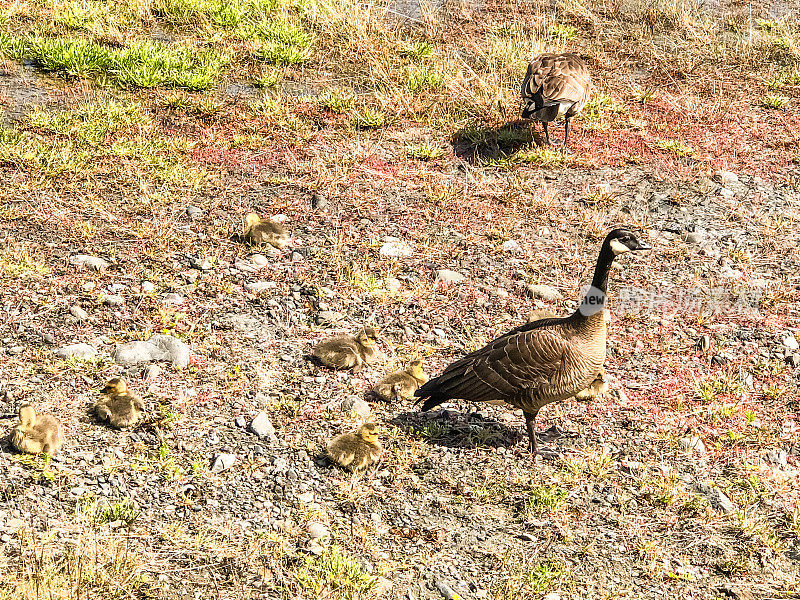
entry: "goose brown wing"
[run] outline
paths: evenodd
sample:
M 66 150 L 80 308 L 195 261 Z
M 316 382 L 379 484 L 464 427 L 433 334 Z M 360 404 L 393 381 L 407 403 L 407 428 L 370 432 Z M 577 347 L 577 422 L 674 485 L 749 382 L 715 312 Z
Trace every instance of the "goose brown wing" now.
M 584 63 L 578 57 L 571 55 L 543 55 L 531 62 L 522 85 L 522 98 L 529 98 L 537 100 L 537 109 L 540 102 L 543 106 L 560 101 L 570 101 L 577 102 L 583 99 L 590 82 L 590 77 Z
M 449 365 L 441 375 L 431 380 L 417 390 L 415 395 L 424 399 L 423 409 L 427 410 L 449 399 L 465 399 L 474 401 L 511 400 L 518 397 L 526 391 L 551 383 L 563 367 L 568 348 L 567 343 L 555 329 L 534 328 L 507 334 L 498 338 L 483 348 Z

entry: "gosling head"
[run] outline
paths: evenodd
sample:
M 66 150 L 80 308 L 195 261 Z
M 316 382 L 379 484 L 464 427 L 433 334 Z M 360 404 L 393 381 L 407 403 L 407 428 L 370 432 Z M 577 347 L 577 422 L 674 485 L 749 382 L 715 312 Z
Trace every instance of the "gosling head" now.
M 378 332 L 376 328 L 366 326 L 357 334 L 356 339 L 359 344 L 365 347 L 375 347 L 376 343 L 375 343 L 378 338 Z
M 261 220 L 258 214 L 254 212 L 246 214 L 246 227 L 249 229 L 259 224 Z
M 416 379 L 426 379 L 427 375 L 423 369 L 423 364 L 422 360 L 412 360 L 409 364 L 408 372 Z
M 112 394 L 123 394 L 127 392 L 127 386 L 125 381 L 119 378 L 111 378 L 100 391 L 103 394 L 111 395 Z
M 652 249 L 652 246 L 639 240 L 633 232 L 625 228 L 619 228 L 611 231 L 605 239 L 604 246 L 608 246 L 615 256 L 631 251 L 640 251 Z
M 29 404 L 23 404 L 19 409 L 19 413 L 20 425 L 24 428 L 31 428 L 35 426 L 36 420 L 36 413 L 33 407 Z
M 378 441 L 379 433 L 380 433 L 378 425 L 374 423 L 366 423 L 362 425 L 358 431 L 358 435 L 367 443 L 375 443 Z

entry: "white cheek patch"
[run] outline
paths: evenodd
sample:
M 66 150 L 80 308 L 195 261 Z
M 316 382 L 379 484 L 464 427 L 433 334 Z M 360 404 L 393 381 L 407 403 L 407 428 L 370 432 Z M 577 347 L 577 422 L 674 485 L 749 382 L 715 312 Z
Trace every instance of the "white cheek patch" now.
M 630 251 L 630 248 L 629 248 L 618 240 L 614 239 L 610 241 L 610 246 L 615 255 L 618 255 Z

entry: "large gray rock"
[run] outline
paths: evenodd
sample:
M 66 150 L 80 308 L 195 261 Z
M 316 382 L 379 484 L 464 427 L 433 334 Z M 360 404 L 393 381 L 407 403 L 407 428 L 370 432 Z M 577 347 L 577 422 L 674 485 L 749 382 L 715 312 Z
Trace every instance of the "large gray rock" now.
M 319 539 L 330 537 L 330 531 L 326 525 L 317 521 L 310 521 L 307 526 L 307 531 L 310 539 L 314 540 Z
M 110 263 L 101 258 L 88 255 L 82 255 L 81 254 L 70 257 L 69 262 L 75 266 L 84 267 L 92 270 L 99 271 L 105 270 L 110 264 Z
M 212 464 L 211 471 L 215 473 L 218 473 L 228 469 L 235 463 L 236 457 L 234 454 L 226 453 L 222 453 L 217 456 Z
M 440 282 L 446 284 L 455 284 L 460 283 L 466 280 L 466 276 L 458 272 L 447 269 L 440 269 L 435 272 L 435 281 Z
M 351 397 L 343 400 L 341 406 L 343 412 L 347 413 L 352 412 L 361 417 L 364 418 L 368 417 L 371 413 L 371 408 L 365 400 L 357 397 Z
M 267 415 L 262 411 L 254 418 L 250 425 L 250 430 L 262 440 L 267 440 L 271 442 L 276 442 L 277 440 L 276 430 Z
M 379 254 L 383 256 L 399 258 L 413 256 L 414 251 L 409 244 L 400 240 L 390 240 L 385 242 L 379 250 Z
M 123 366 L 131 366 L 154 361 L 167 360 L 172 362 L 173 366 L 181 368 L 188 366 L 191 354 L 189 347 L 182 341 L 172 336 L 158 334 L 145 341 L 136 341 L 118 345 L 113 353 L 113 357 L 116 363 Z
M 61 347 L 53 351 L 58 356 L 65 359 L 76 358 L 85 360 L 93 358 L 97 355 L 97 350 L 91 345 L 83 343 L 79 343 Z
M 538 298 L 547 301 L 558 301 L 562 296 L 558 290 L 550 286 L 542 284 L 527 284 L 526 289 L 527 293 L 534 299 Z
M 719 511 L 729 513 L 734 511 L 736 507 L 732 501 L 717 487 L 704 483 L 697 482 L 693 488 L 694 492 L 705 497 L 713 509 Z

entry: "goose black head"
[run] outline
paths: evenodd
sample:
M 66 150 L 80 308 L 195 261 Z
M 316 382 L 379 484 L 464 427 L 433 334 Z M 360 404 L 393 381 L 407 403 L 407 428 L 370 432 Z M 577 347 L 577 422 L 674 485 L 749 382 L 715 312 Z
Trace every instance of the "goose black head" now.
M 613 253 L 616 256 L 629 251 L 637 251 L 648 250 L 653 247 L 639 240 L 633 232 L 625 228 L 619 228 L 611 231 L 605 239 L 604 243 Z

